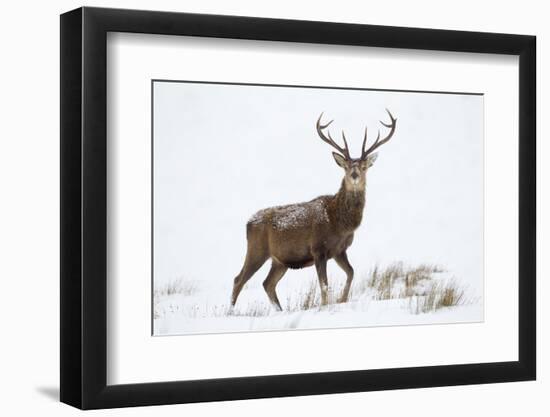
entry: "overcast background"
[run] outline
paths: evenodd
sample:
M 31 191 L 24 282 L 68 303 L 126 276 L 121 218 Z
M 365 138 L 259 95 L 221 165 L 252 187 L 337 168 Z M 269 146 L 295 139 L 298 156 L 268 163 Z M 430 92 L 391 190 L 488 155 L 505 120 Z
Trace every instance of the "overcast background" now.
M 348 253 L 357 274 L 365 274 L 373 265 L 401 261 L 413 265 L 424 263 L 440 264 L 478 295 L 482 295 L 483 281 L 483 96 L 475 95 L 230 85 L 169 82 L 154 82 L 154 286 L 180 279 L 207 281 L 211 285 L 228 285 L 242 267 L 246 249 L 245 225 L 249 217 L 258 210 L 270 206 L 306 201 L 319 195 L 337 193 L 344 171 L 333 162 L 332 149 L 317 137 L 315 123 L 320 113 L 325 112 L 324 121 L 335 119 L 330 129 L 334 138 L 339 139 L 344 128 L 353 157 L 359 156 L 364 126 L 368 125 L 371 144 L 380 126 L 382 135 L 387 133 L 378 120 L 388 121 L 386 106 L 398 120 L 393 139 L 379 149 L 379 157 L 367 176 L 366 208 L 362 224 Z M 298 271 L 289 271 L 283 280 L 299 279 L 316 273 L 313 268 Z M 251 280 L 261 282 L 267 276 L 267 263 Z M 344 274 L 331 261 L 328 273 Z

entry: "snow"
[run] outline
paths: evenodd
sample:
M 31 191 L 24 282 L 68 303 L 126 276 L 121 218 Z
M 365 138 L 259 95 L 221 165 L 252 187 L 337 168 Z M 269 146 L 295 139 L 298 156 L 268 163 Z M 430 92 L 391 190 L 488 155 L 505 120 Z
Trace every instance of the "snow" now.
M 328 214 L 326 210 L 325 203 L 321 197 L 308 202 L 273 207 L 261 210 L 254 214 L 248 223 L 253 225 L 257 225 L 269 221 L 272 223 L 272 227 L 280 231 L 305 227 L 313 223 L 325 223 L 329 221 Z
M 253 280 L 244 287 L 235 307 L 231 309 L 229 301 L 231 287 L 226 285 L 223 289 L 210 285 L 195 288 L 191 294 L 156 295 L 155 299 L 154 335 L 174 335 L 261 331 L 268 331 L 384 326 L 479 322 L 483 320 L 483 307 L 477 298 L 468 298 L 464 304 L 423 313 L 416 310 L 416 304 L 418 297 L 396 298 L 385 300 L 376 299 L 377 292 L 373 288 L 363 292 L 356 289 L 365 281 L 358 280 L 352 288 L 352 295 L 348 303 L 332 304 L 321 307 L 317 305 L 307 310 L 300 310 L 300 299 L 310 288 L 315 288 L 318 296 L 318 285 L 315 277 L 311 276 L 309 280 L 293 280 L 289 277 L 281 282 L 277 289 L 283 308 L 282 312 L 276 311 L 270 304 L 259 279 Z M 343 287 L 344 279 L 329 280 L 331 287 L 336 289 L 335 294 Z M 436 281 L 443 282 L 450 279 L 451 275 L 447 273 L 437 274 Z M 426 281 L 421 281 L 415 293 L 420 294 L 425 291 Z M 400 282 L 396 284 L 394 291 L 401 292 Z M 354 289 L 358 295 L 353 295 Z
M 156 291 L 180 277 L 197 283 L 196 290 L 155 297 L 154 334 L 177 334 L 361 326 L 402 325 L 483 320 L 484 272 L 484 222 L 483 97 L 457 94 L 428 94 L 379 91 L 285 88 L 183 83 L 154 83 L 154 172 L 153 284 Z M 366 204 L 362 222 L 347 253 L 358 283 L 375 266 L 400 261 L 412 266 L 424 263 L 441 266 L 465 288 L 476 303 L 415 315 L 406 299 L 378 300 L 374 297 L 354 298 L 349 303 L 302 311 L 295 308 L 300 296 L 317 280 L 314 267 L 288 271 L 276 288 L 284 310 L 281 314 L 272 310 L 262 285 L 270 266 L 269 261 L 257 271 L 241 293 L 232 315 L 227 313 L 233 279 L 242 267 L 247 249 L 246 224 L 248 214 L 257 213 L 249 221 L 260 222 L 270 215 L 273 227 L 297 227 L 309 218 L 309 209 L 316 213 L 314 219 L 323 219 L 326 213 L 319 196 L 337 193 L 342 180 L 342 169 L 335 164 L 330 152 L 315 133 L 315 122 L 323 110 L 335 118 L 335 128 L 350 131 L 350 146 L 359 150 L 365 125 L 374 128 L 384 116 L 386 107 L 400 120 L 395 135 L 380 151 L 378 159 L 367 175 Z M 346 274 L 332 261 L 328 264 L 329 285 L 342 285 Z M 300 204 L 285 204 L 310 200 Z

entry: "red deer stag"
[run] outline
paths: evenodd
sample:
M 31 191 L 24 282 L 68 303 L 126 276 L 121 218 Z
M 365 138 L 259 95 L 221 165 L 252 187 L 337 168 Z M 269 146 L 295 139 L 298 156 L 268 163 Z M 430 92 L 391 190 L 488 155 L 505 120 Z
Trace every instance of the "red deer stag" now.
M 391 120 L 389 124 L 379 122 L 390 130 L 385 139 L 380 139 L 380 130 L 374 143 L 366 150 L 367 129 L 365 128 L 361 157 L 356 159 L 351 157 L 345 135 L 342 131 L 344 147 L 340 147 L 325 130 L 333 121 L 321 125 L 322 113 L 317 122 L 316 129 L 321 139 L 339 152 L 332 152 L 336 163 L 346 171 L 339 190 L 335 195 L 320 196 L 308 202 L 267 208 L 256 213 L 247 223 L 247 251 L 244 265 L 234 281 L 231 303 L 233 307 L 244 285 L 261 266 L 271 257 L 272 263 L 271 268 L 263 284 L 270 301 L 278 311 L 282 310 L 276 291 L 276 286 L 288 269 L 297 269 L 315 265 L 321 290 L 321 303 L 326 306 L 328 299 L 327 260 L 334 259 L 347 275 L 347 280 L 339 302 L 347 302 L 354 271 L 348 260 L 346 250 L 352 243 L 355 231 L 361 223 L 365 201 L 366 177 L 367 170 L 372 166 L 377 157 L 376 149 L 390 140 L 396 130 L 396 120 L 386 108 Z

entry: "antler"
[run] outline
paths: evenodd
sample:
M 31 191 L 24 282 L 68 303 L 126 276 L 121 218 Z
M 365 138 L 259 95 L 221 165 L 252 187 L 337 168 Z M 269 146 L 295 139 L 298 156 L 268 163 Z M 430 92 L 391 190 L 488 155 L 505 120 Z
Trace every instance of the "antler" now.
M 390 117 L 392 123 L 388 124 L 381 121 L 379 122 L 384 126 L 391 129 L 388 135 L 384 139 L 380 140 L 380 131 L 378 131 L 378 135 L 376 140 L 366 151 L 365 148 L 367 140 L 367 128 L 365 128 L 365 132 L 362 147 L 362 152 L 361 159 L 365 159 L 367 156 L 373 152 L 379 147 L 390 140 L 393 135 L 395 131 L 396 125 L 396 117 L 395 119 L 387 108 L 386 110 Z
M 343 148 L 338 145 L 332 138 L 329 131 L 327 131 L 328 137 L 324 135 L 323 129 L 327 128 L 333 121 L 333 120 L 324 125 L 321 125 L 321 119 L 324 113 L 321 113 L 316 125 L 317 132 L 322 140 L 340 152 L 345 157 L 349 160 L 352 160 L 350 155 L 348 145 L 345 136 L 344 132 L 342 130 L 342 136 L 344 143 L 345 147 Z

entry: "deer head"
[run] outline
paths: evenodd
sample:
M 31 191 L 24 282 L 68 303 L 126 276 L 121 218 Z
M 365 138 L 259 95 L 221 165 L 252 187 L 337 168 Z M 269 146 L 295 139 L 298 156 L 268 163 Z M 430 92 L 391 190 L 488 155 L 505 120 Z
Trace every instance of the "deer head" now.
M 333 153 L 333 157 L 338 165 L 345 170 L 345 175 L 344 180 L 345 186 L 348 191 L 356 191 L 363 190 L 366 185 L 366 175 L 367 171 L 375 162 L 377 155 L 374 151 L 382 145 L 390 140 L 395 131 L 396 125 L 396 120 L 392 115 L 388 109 L 386 109 L 390 118 L 390 123 L 387 124 L 381 121 L 379 122 L 385 127 L 390 128 L 388 135 L 383 139 L 380 138 L 380 131 L 378 131 L 378 135 L 374 143 L 366 150 L 367 136 L 367 127 L 365 130 L 362 146 L 361 158 L 352 158 L 350 154 L 344 131 L 342 131 L 342 137 L 344 144 L 343 148 L 338 145 L 332 138 L 330 132 L 326 130 L 326 136 L 324 132 L 333 121 L 332 120 L 323 125 L 321 124 L 322 112 L 319 118 L 316 125 L 317 132 L 322 140 L 338 151 Z

